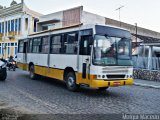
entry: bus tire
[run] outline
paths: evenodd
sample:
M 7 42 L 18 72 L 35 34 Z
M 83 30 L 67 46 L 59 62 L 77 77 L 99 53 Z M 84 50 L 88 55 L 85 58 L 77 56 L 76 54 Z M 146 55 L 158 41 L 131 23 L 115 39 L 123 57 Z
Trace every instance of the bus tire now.
M 101 87 L 97 89 L 100 91 L 104 91 L 108 89 L 110 87 Z
M 33 80 L 35 80 L 37 77 L 36 73 L 35 75 L 34 65 L 31 65 L 29 69 L 30 74 L 30 78 Z
M 69 90 L 74 92 L 79 89 L 77 88 L 79 87 L 76 83 L 76 77 L 74 73 L 75 72 L 69 72 L 66 77 L 65 82 L 66 80 L 66 85 L 68 89 Z

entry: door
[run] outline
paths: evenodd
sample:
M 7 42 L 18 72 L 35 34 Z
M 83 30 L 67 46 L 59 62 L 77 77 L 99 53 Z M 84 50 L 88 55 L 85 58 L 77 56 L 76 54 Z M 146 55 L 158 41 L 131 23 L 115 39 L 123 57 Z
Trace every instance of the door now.
M 90 68 L 91 56 L 90 58 L 91 54 L 91 46 L 92 36 L 88 35 L 90 36 L 81 36 L 80 44 L 79 53 L 79 73 L 80 73 L 79 77 L 80 77 L 79 79 L 80 83 L 88 84 L 90 83 L 89 78 L 90 80 Z
M 24 45 L 23 54 L 23 63 L 25 63 L 26 65 L 27 61 L 27 47 L 28 49 L 27 45 L 28 47 L 28 42 L 26 41 L 24 41 Z

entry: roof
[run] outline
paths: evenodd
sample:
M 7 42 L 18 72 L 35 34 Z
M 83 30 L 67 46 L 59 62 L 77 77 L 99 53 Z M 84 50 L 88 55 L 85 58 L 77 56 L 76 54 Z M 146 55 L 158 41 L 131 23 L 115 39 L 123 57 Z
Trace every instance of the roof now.
M 138 38 L 144 41 L 142 42 L 144 43 L 160 43 L 160 39 L 147 36 L 138 35 L 134 34 L 131 34 Z

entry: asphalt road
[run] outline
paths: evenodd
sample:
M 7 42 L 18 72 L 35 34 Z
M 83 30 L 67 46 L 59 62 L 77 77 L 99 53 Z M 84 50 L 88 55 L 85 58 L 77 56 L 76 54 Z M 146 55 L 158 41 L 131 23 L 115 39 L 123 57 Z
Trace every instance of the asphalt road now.
M 3 108 L 3 106 L 14 107 L 32 113 L 50 113 L 55 114 L 59 113 L 68 114 L 104 114 L 113 113 L 120 114 L 124 113 L 141 114 L 149 114 L 160 113 L 160 89 L 158 89 L 136 86 L 125 86 L 121 87 L 111 88 L 104 92 L 98 92 L 97 90 L 82 88 L 77 92 L 71 92 L 67 90 L 65 84 L 62 82 L 52 79 L 45 78 L 43 77 L 37 80 L 33 80 L 29 79 L 29 73 L 19 70 L 15 71 L 9 71 L 7 79 L 5 82 L 0 82 L 0 108 Z

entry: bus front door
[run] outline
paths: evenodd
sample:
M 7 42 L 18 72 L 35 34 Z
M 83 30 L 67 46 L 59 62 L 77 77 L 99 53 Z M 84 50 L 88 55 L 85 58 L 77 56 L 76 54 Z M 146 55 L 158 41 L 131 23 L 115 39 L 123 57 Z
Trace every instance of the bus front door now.
M 23 61 L 24 65 L 23 66 L 23 70 L 27 70 L 27 48 L 28 44 L 27 41 L 24 41 L 23 56 Z
M 79 77 L 80 80 L 79 80 L 81 84 L 85 84 L 89 85 L 90 81 L 90 56 L 91 46 L 90 44 L 91 36 L 81 36 L 80 47 L 79 63 L 79 69 L 80 73 L 81 73 Z

